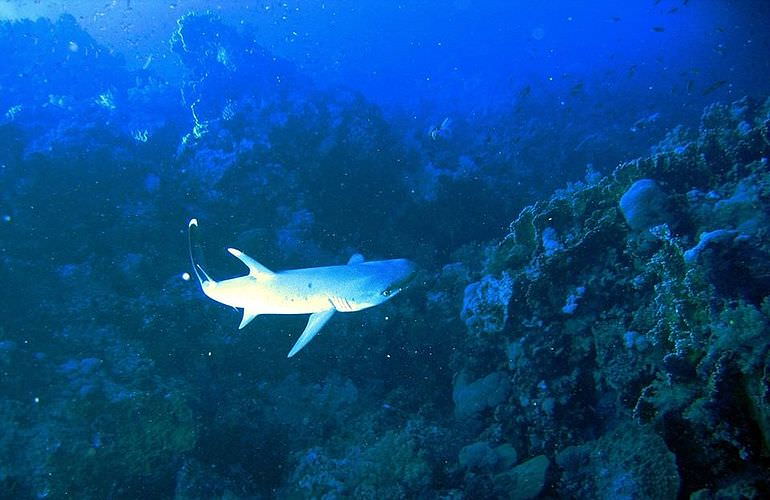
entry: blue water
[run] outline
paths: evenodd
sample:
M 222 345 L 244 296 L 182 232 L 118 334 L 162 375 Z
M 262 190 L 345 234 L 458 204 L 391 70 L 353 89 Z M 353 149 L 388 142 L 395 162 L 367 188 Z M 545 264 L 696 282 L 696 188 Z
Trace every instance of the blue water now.
M 761 1 L 649 0 L 635 2 L 409 1 L 150 2 L 145 0 L 57 2 L 0 0 L 0 395 L 0 498 L 760 498 L 770 495 L 770 298 L 769 186 L 770 4 Z M 357 252 L 368 260 L 409 259 L 420 268 L 403 292 L 404 276 L 394 270 L 369 279 L 389 300 L 357 313 L 342 310 L 366 296 L 358 283 L 330 292 L 329 305 L 339 311 L 297 356 L 285 357 L 307 323 L 307 316 L 262 314 L 239 331 L 242 313 L 203 294 L 188 256 L 188 220 L 200 222 L 192 253 L 212 279 L 225 280 L 247 272 L 225 249 L 235 246 L 273 271 L 345 264 Z

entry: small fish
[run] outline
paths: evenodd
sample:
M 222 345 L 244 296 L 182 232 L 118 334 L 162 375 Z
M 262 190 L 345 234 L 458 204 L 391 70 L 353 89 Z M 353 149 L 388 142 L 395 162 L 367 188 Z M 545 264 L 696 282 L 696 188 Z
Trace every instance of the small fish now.
M 531 91 L 531 86 L 529 85 L 524 86 L 519 92 L 519 98 L 524 98 L 530 95 Z
M 634 77 L 635 74 L 637 69 L 637 65 L 633 65 L 629 68 L 628 73 L 628 78 L 630 78 Z
M 151 53 L 146 59 L 145 63 L 143 65 L 142 70 L 147 70 L 151 63 L 153 59 L 153 55 Z
M 403 410 L 397 407 L 391 405 L 387 403 L 383 403 L 382 406 L 383 409 L 388 410 L 398 415 L 404 416 L 408 414 Z
M 617 16 L 613 16 L 609 19 L 613 22 L 616 23 L 621 21 L 621 18 Z
M 441 124 L 432 128 L 429 133 L 431 137 L 434 141 L 440 138 L 448 138 L 451 133 L 451 119 L 448 117 L 446 117 Z
M 647 128 L 658 121 L 660 114 L 659 112 L 654 112 L 648 116 L 641 118 L 634 123 L 630 129 L 630 131 L 634 133 Z
M 692 93 L 692 92 L 694 88 L 695 84 L 694 80 L 688 80 L 687 84 L 686 85 L 686 90 L 688 94 Z
M 570 91 L 570 94 L 574 96 L 582 93 L 584 89 L 584 83 L 581 81 L 573 86 Z
M 728 83 L 728 81 L 726 80 L 719 80 L 706 87 L 703 91 L 701 95 L 706 96 L 714 92 L 722 87 Z
M 666 13 L 669 14 L 673 14 L 679 11 L 678 7 L 673 7 Z
M 661 26 L 656 26 L 652 28 L 652 31 L 659 33 L 661 33 L 665 31 L 665 27 Z

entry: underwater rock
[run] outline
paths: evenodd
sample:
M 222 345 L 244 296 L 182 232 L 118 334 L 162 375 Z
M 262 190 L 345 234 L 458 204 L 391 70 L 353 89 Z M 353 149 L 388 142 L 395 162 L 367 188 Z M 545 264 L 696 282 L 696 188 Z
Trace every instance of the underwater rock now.
M 459 463 L 461 467 L 468 469 L 491 469 L 498 463 L 498 456 L 488 443 L 483 441 L 468 445 L 462 448 L 459 453 Z
M 744 234 L 736 230 L 721 229 L 701 234 L 699 243 L 694 247 L 684 252 L 683 256 L 686 263 L 690 265 L 699 264 L 717 290 L 725 296 L 741 298 L 759 304 L 770 291 L 770 252 L 766 243 L 758 236 Z
M 620 208 L 627 223 L 633 230 L 640 231 L 667 222 L 670 217 L 668 210 L 668 201 L 666 195 L 654 180 L 648 179 L 642 179 L 635 182 L 622 196 L 620 200 Z
M 753 176 L 742 180 L 736 187 L 731 197 L 716 202 L 713 211 L 713 217 L 710 223 L 720 227 L 726 227 L 733 228 L 748 234 L 755 233 L 767 223 L 767 216 L 763 210 L 763 206 L 760 197 L 763 184 L 768 182 L 764 179 Z
M 389 431 L 379 436 L 370 435 L 368 442 L 353 441 L 340 458 L 335 458 L 322 448 L 316 447 L 298 454 L 298 463 L 290 479 L 289 498 L 413 498 L 422 497 L 421 493 L 429 483 L 431 472 L 428 464 L 419 450 L 414 440 L 407 431 Z
M 518 455 L 515 448 L 511 445 L 507 443 L 504 443 L 493 449 L 498 458 L 497 465 L 499 469 L 506 470 L 514 466 L 518 461 Z
M 544 251 L 544 255 L 549 256 L 553 255 L 557 252 L 563 249 L 563 246 L 559 240 L 558 232 L 554 228 L 550 227 L 546 227 L 542 232 L 542 244 Z
M 525 349 L 521 341 L 515 341 L 508 344 L 505 350 L 508 365 L 508 369 L 513 371 L 522 368 L 526 367 L 529 362 Z
M 200 13 L 190 12 L 177 21 L 178 28 L 173 34 L 170 41 L 171 50 L 178 56 L 189 72 L 188 78 L 184 85 L 183 95 L 195 123 L 193 133 L 196 137 L 206 133 L 209 122 L 232 119 L 234 103 L 250 95 L 259 99 L 274 98 L 279 93 L 293 88 L 298 78 L 294 67 L 284 60 L 274 57 L 250 37 L 245 36 L 221 21 L 219 17 L 210 12 Z
M 465 323 L 470 333 L 478 334 L 487 333 L 496 333 L 502 331 L 505 326 L 508 316 L 508 304 L 513 293 L 514 282 L 510 275 L 503 273 L 502 277 L 498 279 L 490 275 L 485 276 L 481 281 L 468 285 L 465 290 L 462 310 L 460 314 L 461 318 Z
M 498 474 L 493 478 L 498 492 L 502 498 L 521 500 L 532 499 L 538 496 L 545 486 L 547 472 L 550 466 L 550 460 L 544 455 L 540 455 L 518 465 L 509 471 Z
M 20 106 L 16 118 L 34 120 L 42 118 L 52 109 L 66 110 L 76 103 L 102 96 L 111 89 L 128 88 L 131 76 L 123 67 L 124 59 L 100 45 L 80 26 L 72 15 L 64 14 L 54 22 L 42 17 L 34 21 L 27 19 L 12 22 L 0 21 L 0 53 L 4 54 L 3 63 L 0 67 L 0 79 L 3 91 L 0 95 L 0 116 L 16 106 Z M 56 68 L 52 72 L 44 68 Z
M 768 217 L 762 199 L 762 194 L 768 183 L 767 166 L 766 161 L 761 160 L 746 166 L 753 174 L 741 180 L 727 192 L 733 191 L 729 197 L 724 197 L 725 187 L 721 185 L 719 190 L 712 190 L 706 193 L 699 190 L 692 190 L 687 193 L 687 199 L 690 211 L 696 224 L 703 233 L 719 229 L 737 230 L 745 234 L 753 234 L 767 225 Z
M 465 373 L 460 374 L 456 379 L 453 394 L 453 398 L 455 405 L 455 413 L 458 418 L 470 417 L 488 408 L 494 407 L 503 402 L 508 395 L 510 384 L 505 373 L 501 372 L 494 372 L 473 382 L 467 383 Z
M 596 354 L 601 360 L 600 369 L 595 372 L 594 376 L 605 385 L 620 394 L 622 399 L 629 388 L 636 387 L 642 380 L 648 383 L 650 366 L 657 366 L 657 361 L 653 358 L 647 357 L 653 353 L 647 353 L 648 339 L 643 335 L 636 334 L 625 329 L 621 323 L 614 321 L 596 321 L 591 328 L 593 335 Z M 631 399 L 637 399 L 632 394 Z M 609 393 L 605 387 L 604 392 Z
M 670 382 L 690 380 L 695 376 L 695 369 L 690 360 L 676 353 L 669 353 L 663 357 L 662 368 L 665 372 Z
M 566 448 L 557 455 L 557 462 L 562 470 L 562 476 L 558 486 L 559 496 L 563 497 L 598 498 L 649 498 L 672 499 L 677 497 L 680 481 L 674 454 L 669 451 L 664 441 L 649 427 L 628 422 L 621 425 L 595 442 Z
M 0 95 L 0 125 L 10 124 L 26 133 L 29 138 L 24 145 L 25 155 L 39 154 L 44 155 L 82 154 L 84 144 L 91 152 L 103 147 L 109 159 L 105 158 L 95 163 L 114 162 L 121 156 L 121 149 L 153 145 L 152 151 L 132 152 L 132 162 L 142 156 L 153 155 L 156 163 L 163 148 L 158 147 L 170 137 L 164 136 L 183 116 L 177 90 L 145 70 L 128 71 L 123 57 L 96 42 L 77 22 L 73 16 L 66 13 L 53 22 L 45 18 L 8 22 L 0 21 L 0 53 L 6 54 L 0 69 L 0 79 L 3 83 Z
M 582 298 L 586 291 L 585 287 L 579 286 L 581 287 L 576 287 L 575 291 L 568 296 L 564 305 L 561 310 L 564 314 L 570 315 L 574 313 L 577 308 L 579 304 L 580 299 Z

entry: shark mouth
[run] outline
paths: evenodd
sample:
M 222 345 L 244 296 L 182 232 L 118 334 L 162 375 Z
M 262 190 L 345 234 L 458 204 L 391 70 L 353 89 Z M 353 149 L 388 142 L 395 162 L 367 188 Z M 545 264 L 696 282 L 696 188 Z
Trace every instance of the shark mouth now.
M 414 279 L 416 275 L 416 272 L 412 272 L 405 278 L 394 283 L 387 288 L 381 294 L 386 297 L 391 297 L 399 293 L 408 287 Z

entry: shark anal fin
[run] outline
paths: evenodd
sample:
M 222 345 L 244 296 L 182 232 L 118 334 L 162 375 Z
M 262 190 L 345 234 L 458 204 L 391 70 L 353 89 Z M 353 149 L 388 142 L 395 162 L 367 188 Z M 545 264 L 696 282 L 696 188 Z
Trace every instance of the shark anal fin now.
M 244 308 L 243 313 L 243 317 L 241 322 L 238 329 L 242 329 L 252 321 L 258 314 L 258 313 L 248 309 Z
M 347 263 L 349 265 L 354 264 L 358 264 L 364 262 L 365 260 L 362 254 L 358 253 L 356 253 L 352 255 Z
M 239 250 L 234 248 L 228 248 L 228 252 L 243 262 L 249 269 L 249 273 L 251 276 L 258 277 L 272 276 L 274 273 L 266 267 Z
M 311 341 L 316 334 L 320 331 L 325 324 L 331 318 L 335 311 L 335 309 L 331 309 L 315 313 L 310 315 L 306 328 L 292 348 L 287 357 L 292 357 L 304 347 L 307 343 Z

